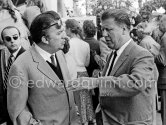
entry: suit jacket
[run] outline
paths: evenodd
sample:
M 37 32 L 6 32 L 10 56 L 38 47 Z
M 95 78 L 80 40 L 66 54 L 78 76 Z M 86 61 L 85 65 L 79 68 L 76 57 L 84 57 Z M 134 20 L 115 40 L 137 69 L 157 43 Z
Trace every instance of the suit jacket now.
M 151 36 L 147 35 L 146 35 L 139 44 L 141 46 L 146 49 L 150 52 L 152 52 L 150 53 L 154 56 L 157 56 L 159 54 L 160 46 Z
M 69 121 L 73 125 L 77 125 L 77 123 L 75 105 L 72 92 L 66 92 L 64 85 L 55 73 L 48 64 L 41 56 L 36 50 L 34 46 L 33 46 L 23 54 L 15 61 L 11 68 L 9 75 L 8 89 L 7 93 L 8 101 L 8 111 L 11 118 L 14 124 L 15 125 L 27 125 L 32 124 L 55 125 L 69 125 Z M 58 51 L 56 55 L 60 66 L 65 83 L 70 79 L 63 53 L 62 51 Z M 14 85 L 19 85 L 13 88 L 11 83 L 13 76 L 17 77 L 19 82 L 13 81 Z
M 106 77 L 104 77 L 100 79 L 104 80 L 100 86 L 99 85 L 100 95 L 100 105 L 97 109 L 101 108 L 103 120 L 103 124 L 106 125 L 141 125 L 145 124 L 150 125 L 152 124 L 153 114 L 153 102 L 155 94 L 155 90 L 154 88 L 156 84 L 154 83 L 156 82 L 154 76 L 154 58 L 149 52 L 132 41 L 130 43 L 125 49 L 118 59 L 113 68 L 110 74 L 110 76 L 105 76 L 109 63 L 109 61 L 111 58 L 112 54 L 111 54 L 105 67 L 102 75 Z
M 5 69 L 6 68 L 8 64 L 7 65 L 8 61 L 9 56 L 10 58 L 10 53 L 6 47 L 5 47 L 1 50 L 0 57 L 0 76 L 1 74 L 0 79 L 0 108 L 1 106 L 0 111 L 0 123 L 4 122 L 6 121 L 8 117 L 7 109 L 6 98 L 5 100 L 6 95 L 3 88 L 3 83 L 4 79 Z M 22 47 L 21 48 L 18 53 L 16 57 L 16 58 L 26 50 Z

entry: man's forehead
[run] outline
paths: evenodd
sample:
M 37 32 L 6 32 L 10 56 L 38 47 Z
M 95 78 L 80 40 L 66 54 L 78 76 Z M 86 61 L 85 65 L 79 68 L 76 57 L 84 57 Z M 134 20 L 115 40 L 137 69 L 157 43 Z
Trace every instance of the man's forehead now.
M 101 21 L 101 26 L 104 27 L 114 27 L 116 24 L 117 26 L 117 24 L 114 18 L 108 18 L 108 19 Z
M 10 35 L 15 34 L 19 34 L 18 30 L 15 28 L 8 28 L 10 29 L 6 29 L 3 31 L 3 35 Z
M 111 24 L 115 22 L 115 18 L 107 18 L 109 19 L 102 20 L 101 23 L 104 24 Z

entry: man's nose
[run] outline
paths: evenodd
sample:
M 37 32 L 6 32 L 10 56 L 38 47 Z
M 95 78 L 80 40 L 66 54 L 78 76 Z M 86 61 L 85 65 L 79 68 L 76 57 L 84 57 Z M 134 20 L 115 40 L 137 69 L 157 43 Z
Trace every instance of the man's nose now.
M 14 43 L 15 40 L 12 38 L 10 42 L 13 43 Z

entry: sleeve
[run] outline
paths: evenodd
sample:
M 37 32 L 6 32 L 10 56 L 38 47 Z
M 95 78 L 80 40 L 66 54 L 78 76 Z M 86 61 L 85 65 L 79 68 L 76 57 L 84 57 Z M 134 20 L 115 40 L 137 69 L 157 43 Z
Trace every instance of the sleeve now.
M 20 68 L 22 67 L 14 64 L 13 64 L 9 72 L 9 76 L 7 86 L 7 104 L 8 112 L 10 117 L 13 122 L 14 125 L 22 125 L 37 124 L 35 123 L 39 122 L 32 118 L 32 115 L 28 109 L 27 103 L 28 97 L 28 76 L 25 70 L 26 69 Z
M 117 77 L 112 76 L 102 77 L 98 78 L 97 81 L 99 84 L 100 96 L 104 96 L 119 97 L 127 97 L 134 96 L 138 94 L 143 91 L 144 91 L 150 87 L 154 87 L 156 81 L 154 79 L 154 61 L 153 56 L 149 53 L 145 51 L 144 51 L 137 55 L 136 55 L 135 59 L 132 64 L 130 70 L 130 74 L 123 74 Z

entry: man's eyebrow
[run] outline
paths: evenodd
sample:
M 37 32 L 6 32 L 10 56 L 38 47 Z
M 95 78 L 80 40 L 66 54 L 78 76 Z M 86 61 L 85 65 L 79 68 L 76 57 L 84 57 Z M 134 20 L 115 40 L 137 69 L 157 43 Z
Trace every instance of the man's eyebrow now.
M 14 34 L 11 36 L 20 35 L 18 34 Z

